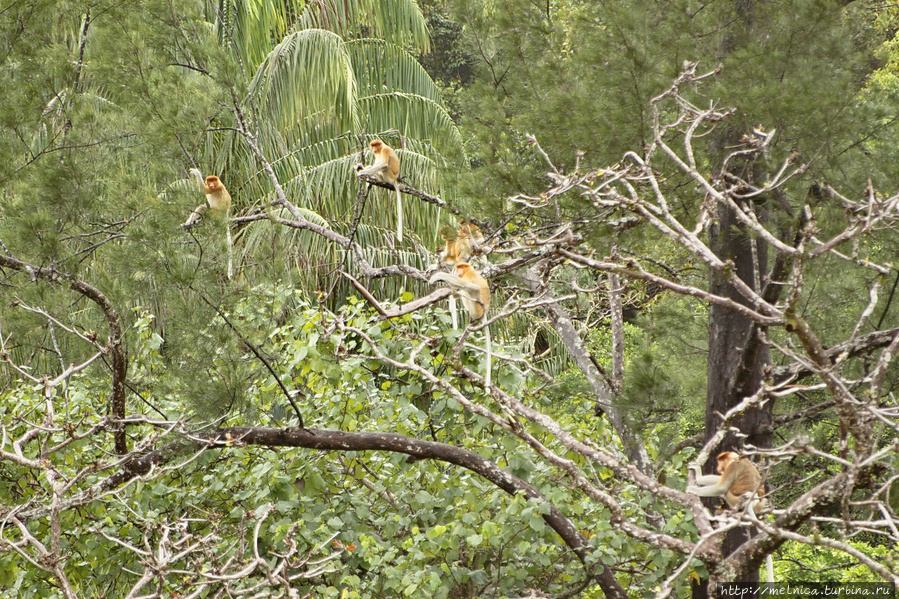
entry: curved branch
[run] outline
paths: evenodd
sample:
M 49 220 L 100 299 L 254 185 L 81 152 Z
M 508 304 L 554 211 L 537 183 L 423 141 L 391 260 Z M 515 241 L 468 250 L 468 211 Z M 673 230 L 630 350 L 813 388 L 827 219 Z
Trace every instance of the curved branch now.
M 348 432 L 338 430 L 286 428 L 282 429 L 247 427 L 230 427 L 208 432 L 193 433 L 190 438 L 197 444 L 205 443 L 214 448 L 222 448 L 235 443 L 273 447 L 294 447 L 330 451 L 387 451 L 404 454 L 416 459 L 433 459 L 457 465 L 480 475 L 510 495 L 520 494 L 549 506 L 549 510 L 542 517 L 587 568 L 589 550 L 586 540 L 573 523 L 535 488 L 525 481 L 507 472 L 491 461 L 471 451 L 443 443 L 422 440 L 394 433 Z M 111 489 L 133 478 L 150 472 L 152 468 L 172 458 L 188 448 L 184 443 L 170 445 L 127 462 L 122 471 L 106 480 L 103 488 Z M 604 566 L 597 578 L 607 597 L 625 599 L 627 595 L 608 567 Z
M 857 337 L 854 341 L 841 343 L 826 349 L 825 353 L 831 363 L 835 362 L 839 358 L 856 357 L 889 346 L 899 334 L 899 327 L 880 331 L 876 331 Z M 777 384 L 782 384 L 792 379 L 801 380 L 817 374 L 808 363 L 794 362 L 788 365 L 770 368 L 771 379 Z
M 54 284 L 65 283 L 73 290 L 95 303 L 105 315 L 109 329 L 109 340 L 104 351 L 110 355 L 110 369 L 112 373 L 112 385 L 110 402 L 113 425 L 115 451 L 122 456 L 128 452 L 127 443 L 123 421 L 126 415 L 125 411 L 127 359 L 122 342 L 121 320 L 115 308 L 109 300 L 100 290 L 68 273 L 60 271 L 52 267 L 39 267 L 0 253 L 0 267 L 7 267 L 17 271 L 26 272 L 33 280 L 42 279 Z
M 639 440 L 635 438 L 620 411 L 613 404 L 613 389 L 602 375 L 567 313 L 556 301 L 543 304 L 543 310 L 552 323 L 572 358 L 584 374 L 593 391 L 596 401 L 607 413 L 627 452 L 628 456 L 641 472 L 648 473 L 652 466 L 645 448 Z M 524 271 L 523 277 L 533 296 L 545 296 L 548 292 L 536 269 L 530 268 Z
M 400 193 L 411 195 L 448 211 L 457 216 L 462 216 L 461 210 L 456 206 L 445 201 L 438 197 L 426 193 L 403 183 L 397 183 L 396 189 L 392 183 L 384 182 L 374 176 L 358 174 L 357 176 L 370 185 L 382 187 L 391 191 L 398 189 Z
M 559 247 L 558 253 L 569 260 L 600 271 L 618 274 L 631 279 L 640 279 L 657 284 L 678 294 L 695 297 L 712 304 L 719 305 L 741 315 L 750 320 L 763 325 L 781 325 L 784 321 L 783 316 L 775 307 L 765 303 L 766 312 L 762 313 L 728 298 L 714 294 L 696 287 L 679 284 L 664 278 L 642 270 L 636 270 L 637 265 L 625 266 L 614 262 L 598 261 L 567 250 Z

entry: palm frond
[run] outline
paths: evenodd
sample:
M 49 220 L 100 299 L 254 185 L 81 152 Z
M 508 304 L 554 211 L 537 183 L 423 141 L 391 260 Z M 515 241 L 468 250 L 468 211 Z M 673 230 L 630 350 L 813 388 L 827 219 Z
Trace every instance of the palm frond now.
M 210 0 L 205 3 L 206 19 L 214 24 L 216 33 L 220 44 L 231 49 L 239 58 L 245 70 L 253 71 L 268 54 L 273 40 L 279 39 L 286 34 L 293 3 L 288 0 Z
M 250 84 L 250 93 L 260 100 L 263 111 L 277 123 L 279 130 L 305 121 L 305 130 L 318 125 L 334 125 L 340 130 L 356 129 L 357 115 L 355 81 L 351 64 L 342 39 L 334 33 L 318 29 L 309 29 L 289 34 L 268 55 L 259 67 Z
M 349 136 L 340 137 L 318 141 L 301 147 L 292 149 L 288 155 L 292 157 L 297 163 L 306 166 L 316 166 L 339 157 L 353 153 L 358 142 L 356 139 Z
M 447 111 L 439 104 L 428 98 L 414 94 L 395 92 L 359 98 L 360 112 L 365 115 L 363 120 L 367 130 L 387 130 L 394 128 L 400 131 L 405 136 L 420 139 L 430 139 L 435 146 L 442 147 L 449 146 L 458 152 L 462 147 L 462 139 L 458 129 Z
M 363 97 L 392 92 L 404 92 L 424 97 L 438 103 L 443 103 L 439 89 L 419 62 L 410 54 L 401 47 L 379 39 L 366 38 L 347 42 L 346 46 L 356 75 L 358 94 Z
M 307 193 L 319 210 L 337 220 L 345 220 L 351 217 L 352 200 L 358 188 L 358 180 L 355 175 L 355 166 L 357 157 L 353 155 L 347 155 L 320 164 L 306 171 Z
M 374 187 L 367 190 L 367 204 L 356 222 L 360 192 L 365 190 L 353 167 L 366 157 L 367 141 L 375 133 L 398 151 L 403 179 L 410 185 L 434 195 L 442 195 L 440 174 L 447 156 L 461 156 L 462 138 L 442 104 L 441 94 L 422 67 L 403 47 L 428 48 L 428 35 L 421 12 L 414 0 L 311 0 L 296 21 L 292 21 L 295 4 L 286 0 L 207 0 L 223 44 L 232 47 L 251 76 L 248 99 L 255 105 L 244 113 L 257 118 L 258 143 L 293 205 L 309 213 L 309 219 L 347 235 L 353 234 L 371 264 L 379 266 L 400 263 L 426 268 L 432 261 L 442 214 L 438 208 L 407 194 L 402 197 L 408 239 L 398 246 L 395 231 L 395 191 Z M 237 238 L 242 277 L 274 272 L 308 290 L 335 290 L 336 297 L 352 291 L 336 278 L 338 268 L 352 268 L 343 249 L 315 234 L 261 221 L 246 225 Z M 197 154 L 227 178 L 236 211 L 252 206 L 267 208 L 273 199 L 273 184 L 248 145 L 229 127 L 211 130 Z M 418 283 L 391 277 L 368 282 L 378 297 L 395 297 L 403 286 L 417 287 Z
M 297 267 L 300 271 L 310 268 L 310 263 L 302 258 L 319 255 L 319 249 L 315 247 L 314 241 L 321 238 L 311 233 L 281 226 L 268 221 L 259 221 L 241 229 L 235 237 L 235 252 L 239 257 L 239 262 L 248 265 L 251 270 L 263 265 L 267 271 L 271 269 L 280 270 Z M 296 207 L 308 221 L 324 226 L 328 226 L 327 220 L 315 212 L 301 207 Z M 290 214 L 283 208 L 273 210 L 273 215 L 290 219 Z
M 429 51 L 430 40 L 426 22 L 420 8 L 415 0 L 314 0 L 308 4 L 299 20 L 299 26 L 303 28 L 320 28 L 329 30 L 347 39 L 373 35 L 387 40 L 399 46 L 410 46 L 423 53 Z

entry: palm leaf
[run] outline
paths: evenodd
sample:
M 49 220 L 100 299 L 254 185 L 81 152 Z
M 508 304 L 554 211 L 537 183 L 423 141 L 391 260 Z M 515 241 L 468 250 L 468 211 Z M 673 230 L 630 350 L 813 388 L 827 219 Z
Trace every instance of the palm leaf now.
M 334 125 L 338 130 L 357 129 L 357 115 L 355 83 L 352 68 L 342 39 L 333 33 L 318 29 L 311 29 L 290 34 L 271 51 L 259 67 L 250 85 L 250 93 L 259 99 L 264 113 L 277 124 L 279 130 L 303 122 L 307 130 L 316 126 Z
M 423 14 L 415 0 L 314 0 L 308 4 L 299 20 L 300 26 L 304 28 L 319 28 L 326 29 L 348 39 L 374 35 L 387 40 L 399 46 L 410 46 L 423 53 L 429 51 L 429 35 Z
M 418 95 L 429 99 L 437 103 L 443 103 L 439 89 L 419 62 L 410 54 L 401 47 L 378 39 L 361 39 L 347 42 L 346 46 L 356 75 L 358 94 L 363 97 L 392 92 L 404 92 Z
M 288 19 L 295 3 L 289 0 L 212 0 L 205 3 L 206 19 L 214 24 L 216 33 L 220 44 L 231 49 L 239 58 L 245 70 L 252 72 L 270 52 L 273 40 L 280 39 L 288 30 Z
M 346 236 L 353 227 L 360 182 L 353 167 L 365 158 L 364 148 L 374 132 L 397 150 L 404 180 L 414 187 L 438 196 L 444 155 L 460 156 L 461 136 L 442 104 L 440 92 L 414 58 L 399 45 L 427 48 L 427 30 L 415 0 L 321 0 L 310 3 L 286 36 L 283 29 L 291 14 L 284 1 L 257 0 L 244 4 L 222 0 L 215 16 L 217 26 L 231 31 L 219 39 L 232 48 L 252 74 L 248 98 L 255 105 L 244 113 L 253 117 L 260 147 L 272 164 L 279 181 L 292 203 Z M 261 221 L 245 227 L 239 238 L 243 277 L 272 270 L 308 290 L 333 290 L 337 268 L 347 268 L 345 250 L 314 234 Z M 402 198 L 409 239 L 400 247 L 396 247 L 394 192 L 373 186 L 354 234 L 370 263 L 376 266 L 402 263 L 424 268 L 432 262 L 442 211 L 409 195 Z M 272 183 L 246 142 L 225 126 L 209 134 L 204 155 L 228 176 L 236 208 L 268 205 L 273 197 Z M 396 297 L 400 288 L 418 285 L 395 277 L 368 282 L 378 297 Z M 339 282 L 331 305 L 350 289 Z M 381 36 L 390 41 L 369 39 L 371 35 Z M 272 40 L 283 39 L 272 49 Z M 427 241 L 420 244 L 415 232 Z
M 395 92 L 359 98 L 360 111 L 365 115 L 364 119 L 367 130 L 386 130 L 394 128 L 400 131 L 406 136 L 421 140 L 430 138 L 436 146 L 450 145 L 455 148 L 462 148 L 461 135 L 449 114 L 442 106 L 428 98 L 414 94 Z

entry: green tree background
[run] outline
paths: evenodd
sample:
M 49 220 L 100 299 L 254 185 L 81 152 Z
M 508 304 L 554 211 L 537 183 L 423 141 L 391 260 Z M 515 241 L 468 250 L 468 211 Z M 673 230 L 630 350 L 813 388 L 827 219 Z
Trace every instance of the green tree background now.
M 763 556 L 774 553 L 776 581 L 896 581 L 895 410 L 896 280 L 896 130 L 895 7 L 863 2 L 711 3 L 421 1 L 153 0 L 114 2 L 23 0 L 0 8 L 0 281 L 0 596 L 5 597 L 476 597 L 678 595 L 701 593 L 700 580 L 754 579 Z M 732 199 L 755 194 L 759 226 L 743 229 L 753 248 L 770 245 L 769 259 L 754 262 L 761 280 L 788 255 L 777 320 L 759 327 L 772 354 L 764 372 L 770 446 L 744 447 L 763 468 L 773 507 L 740 553 L 717 555 L 698 544 L 708 516 L 684 494 L 687 468 L 715 450 L 706 402 L 709 371 L 710 271 L 733 278 L 729 265 L 717 270 L 687 236 L 666 236 L 649 215 L 676 220 L 705 244 L 717 219 L 705 183 Z M 474 218 L 488 236 L 475 263 L 492 281 L 495 389 L 483 386 L 482 332 L 450 327 L 450 316 L 428 284 L 441 245 L 440 226 Z M 396 243 L 392 191 L 368 185 L 353 174 L 375 136 L 398 149 L 407 188 L 403 196 L 408 237 Z M 234 200 L 232 214 L 188 230 L 178 227 L 203 198 L 187 175 L 190 167 L 222 177 Z M 689 63 L 717 73 L 665 95 Z M 684 131 L 695 122 L 690 169 L 659 148 L 665 140 L 684 157 Z M 236 275 L 228 279 L 225 227 L 231 227 Z M 816 254 L 825 241 L 846 232 L 846 242 Z M 807 492 L 812 508 L 792 511 Z M 651 163 L 643 172 L 628 152 Z

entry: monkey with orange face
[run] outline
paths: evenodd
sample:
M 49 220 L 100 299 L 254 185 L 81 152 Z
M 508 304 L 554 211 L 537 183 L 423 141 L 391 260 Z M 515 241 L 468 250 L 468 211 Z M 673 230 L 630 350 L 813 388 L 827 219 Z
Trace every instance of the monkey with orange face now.
M 230 225 L 227 221 L 231 206 L 231 196 L 217 175 L 210 175 L 204 178 L 198 169 L 192 168 L 189 172 L 195 179 L 199 189 L 206 195 L 206 203 L 196 207 L 182 227 L 188 229 L 201 219 L 208 209 L 221 216 L 226 220 L 226 228 L 228 252 L 228 279 L 232 278 L 233 274 L 232 243 Z
M 447 224 L 440 229 L 440 234 L 444 242 L 444 249 L 440 252 L 439 257 L 441 263 L 455 264 L 466 261 L 472 255 L 474 247 L 483 240 L 484 236 L 479 227 L 473 223 L 462 220 L 458 230 Z M 449 297 L 449 305 L 453 328 L 458 328 L 458 314 L 455 295 Z
M 486 279 L 466 262 L 458 262 L 455 266 L 455 275 L 442 272 L 435 273 L 429 281 L 432 285 L 438 281 L 447 282 L 458 296 L 469 315 L 470 322 L 485 319 L 490 305 L 490 289 Z M 487 362 L 485 376 L 485 385 L 488 389 L 491 385 L 492 367 L 492 351 L 489 327 L 485 327 L 485 350 Z
M 479 227 L 473 223 L 462 220 L 458 229 L 454 230 L 451 226 L 447 225 L 441 228 L 440 234 L 445 243 L 444 249 L 440 254 L 440 258 L 441 262 L 452 264 L 463 262 L 472 255 L 473 248 L 483 240 L 484 236 Z
M 206 194 L 207 202 L 211 209 L 221 214 L 228 214 L 231 206 L 231 197 L 230 195 L 218 177 L 214 175 L 210 175 L 205 178 L 204 187 L 204 193 Z
M 749 460 L 732 451 L 721 452 L 717 457 L 717 465 L 716 470 L 720 476 L 710 475 L 701 475 L 697 470 L 696 475 L 696 486 L 688 486 L 686 492 L 695 494 L 702 497 L 724 497 L 729 507 L 733 509 L 738 507 L 745 501 L 749 502 L 748 506 L 753 515 L 765 507 L 766 501 L 764 497 L 765 489 L 758 470 Z M 773 558 L 769 553 L 766 557 L 767 582 L 774 582 Z
M 702 497 L 724 497 L 730 507 L 735 508 L 745 499 L 744 495 L 752 494 L 749 498 L 751 510 L 755 513 L 756 509 L 764 506 L 764 487 L 761 483 L 761 477 L 756 467 L 747 459 L 732 451 L 721 452 L 717 457 L 717 465 L 716 470 L 721 476 L 696 474 L 696 486 L 688 487 L 686 491 Z
M 435 273 L 428 282 L 433 283 L 440 281 L 447 282 L 457 292 L 472 321 L 483 318 L 490 305 L 490 292 L 488 282 L 471 265 L 465 262 L 458 262 L 455 267 L 456 275 L 441 272 Z
M 396 191 L 397 213 L 397 238 L 401 243 L 403 236 L 403 216 L 401 198 L 397 180 L 399 176 L 400 164 L 396 152 L 388 145 L 378 139 L 370 141 L 370 148 L 375 158 L 374 163 L 367 167 L 357 166 L 357 174 L 371 176 L 385 183 L 391 184 Z
M 230 210 L 231 204 L 231 196 L 218 177 L 214 175 L 209 175 L 204 180 L 201 172 L 197 169 L 190 169 L 190 174 L 196 179 L 199 189 L 206 194 L 207 203 L 199 206 L 192 212 L 188 219 L 181 227 L 188 228 L 197 222 L 205 213 L 207 209 L 211 209 L 216 213 L 222 215 L 227 216 Z

